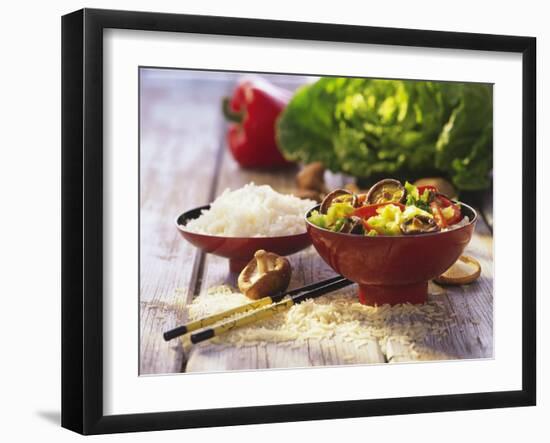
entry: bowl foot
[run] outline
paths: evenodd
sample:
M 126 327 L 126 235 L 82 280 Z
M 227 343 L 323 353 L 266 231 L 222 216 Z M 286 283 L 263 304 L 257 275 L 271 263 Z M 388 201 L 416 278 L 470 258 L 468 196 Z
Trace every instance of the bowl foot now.
M 251 260 L 230 259 L 229 260 L 229 268 L 230 272 L 240 274 L 240 273 L 249 262 Z
M 390 285 L 386 286 L 374 285 L 359 285 L 358 295 L 360 303 L 373 306 L 387 304 L 393 305 L 406 303 L 417 304 L 422 304 L 427 300 L 428 286 L 428 282 L 423 282 L 407 285 Z

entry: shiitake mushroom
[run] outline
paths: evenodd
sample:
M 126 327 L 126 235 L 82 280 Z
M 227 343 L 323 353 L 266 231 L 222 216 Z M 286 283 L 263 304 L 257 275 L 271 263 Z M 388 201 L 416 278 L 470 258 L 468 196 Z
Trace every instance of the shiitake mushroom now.
M 346 222 L 340 232 L 354 234 L 358 234 L 360 235 L 364 233 L 364 229 L 362 220 L 360 217 L 352 216 L 346 220 Z
M 336 232 L 354 234 L 363 234 L 364 230 L 362 220 L 360 217 L 352 216 L 345 219 L 345 221 L 341 224 L 339 228 Z
M 357 195 L 345 189 L 337 189 L 327 194 L 323 200 L 320 207 L 319 212 L 322 214 L 326 214 L 330 206 L 334 202 L 348 202 L 354 207 L 356 207 L 358 203 Z
M 299 190 L 307 190 L 316 191 L 320 194 L 325 194 L 328 192 L 325 185 L 324 177 L 325 167 L 321 162 L 314 162 L 305 166 L 296 176 L 296 183 Z
M 263 250 L 259 250 L 255 252 L 254 257 L 241 272 L 238 278 L 238 286 L 242 293 L 249 298 L 256 300 L 260 298 L 273 295 L 284 292 L 288 287 L 291 276 L 291 266 L 289 260 L 274 253 Z
M 366 203 L 371 204 L 376 204 L 393 202 L 398 203 L 404 203 L 406 199 L 406 191 L 403 185 L 398 180 L 392 179 L 384 179 L 374 184 L 370 189 L 366 197 Z
M 461 256 L 454 264 L 441 275 L 435 278 L 434 281 L 440 284 L 449 285 L 456 285 L 469 284 L 479 278 L 481 273 L 481 265 L 475 258 L 468 256 Z
M 417 215 L 405 222 L 400 225 L 401 231 L 406 235 L 420 234 L 425 233 L 436 232 L 440 230 L 434 219 L 430 217 L 422 215 Z

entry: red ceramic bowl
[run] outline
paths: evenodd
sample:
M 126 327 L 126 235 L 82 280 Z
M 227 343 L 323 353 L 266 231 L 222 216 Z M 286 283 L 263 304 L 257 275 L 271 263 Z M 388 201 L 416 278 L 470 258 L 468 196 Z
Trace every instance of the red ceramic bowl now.
M 371 305 L 407 303 L 419 304 L 426 302 L 428 281 L 442 274 L 459 258 L 472 236 L 477 219 L 477 213 L 469 206 L 461 203 L 462 213 L 471 219 L 467 225 L 453 230 L 416 235 L 400 236 L 363 236 L 333 232 L 316 226 L 306 220 L 308 233 L 316 250 L 328 265 L 338 273 L 359 284 L 359 299 L 361 303 Z
M 209 209 L 210 205 L 205 205 L 188 211 L 180 215 L 176 220 L 176 225 L 178 230 L 182 237 L 195 246 L 208 253 L 228 258 L 231 272 L 239 273 L 253 257 L 257 250 L 261 249 L 281 255 L 289 255 L 302 250 L 311 245 L 311 239 L 307 233 L 286 236 L 266 237 L 225 237 L 201 234 L 191 232 L 185 229 L 185 226 L 189 220 L 197 218 L 201 215 L 202 210 Z

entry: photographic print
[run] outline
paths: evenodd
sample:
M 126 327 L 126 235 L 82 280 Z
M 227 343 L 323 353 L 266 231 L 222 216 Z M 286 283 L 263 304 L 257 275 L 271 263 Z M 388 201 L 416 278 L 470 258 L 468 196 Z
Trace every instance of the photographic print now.
M 492 84 L 424 80 L 332 77 L 139 67 L 139 374 L 143 375 L 355 365 L 386 364 L 493 358 L 493 244 L 492 233 L 493 117 Z
M 96 434 L 527 406 L 536 404 L 536 38 L 528 37 L 128 11 L 81 9 L 62 18 L 62 426 L 83 434 Z

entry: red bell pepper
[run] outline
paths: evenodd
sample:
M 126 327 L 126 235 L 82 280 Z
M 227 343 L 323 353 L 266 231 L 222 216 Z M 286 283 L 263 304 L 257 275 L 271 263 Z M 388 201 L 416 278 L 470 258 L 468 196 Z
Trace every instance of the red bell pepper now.
M 447 222 L 441 211 L 441 208 L 439 204 L 435 201 L 433 201 L 430 205 L 431 210 L 437 225 L 442 229 L 447 227 Z
M 442 194 L 437 194 L 435 198 L 435 201 L 443 208 L 445 208 L 453 205 L 452 201 Z
M 373 229 L 376 230 L 370 226 L 367 221 L 370 217 L 378 215 L 377 210 L 379 208 L 391 204 L 399 207 L 403 211 L 405 210 L 405 206 L 403 204 L 396 202 L 383 202 L 385 203 L 374 204 L 362 206 L 354 210 L 352 216 L 358 217 L 362 219 L 364 228 L 368 232 Z
M 446 219 L 447 225 L 452 225 L 460 221 L 462 218 L 461 210 L 459 205 L 454 203 L 450 199 L 439 193 L 436 197 L 435 201 L 439 203 L 440 207 L 444 208 L 451 207 L 453 210 L 453 215 L 449 218 Z
M 386 202 L 382 203 L 374 204 L 362 206 L 354 210 L 351 216 L 361 217 L 359 218 L 367 219 L 373 216 L 377 215 L 377 209 L 384 206 L 391 204 L 399 207 L 402 211 L 406 208 L 403 204 L 395 202 Z
M 434 201 L 430 205 L 435 218 L 438 225 L 442 228 L 452 225 L 460 221 L 462 217 L 460 206 L 454 203 L 448 198 L 441 194 L 437 194 Z M 453 211 L 453 215 L 451 217 L 447 218 L 444 217 L 441 209 L 451 207 Z
M 290 164 L 283 156 L 277 146 L 275 136 L 275 120 L 291 98 L 291 93 L 258 78 L 246 80 L 238 84 L 231 98 L 225 98 L 223 104 L 223 111 L 226 118 L 231 122 L 227 136 L 227 141 L 231 152 L 235 160 L 244 168 L 272 168 L 284 166 Z

